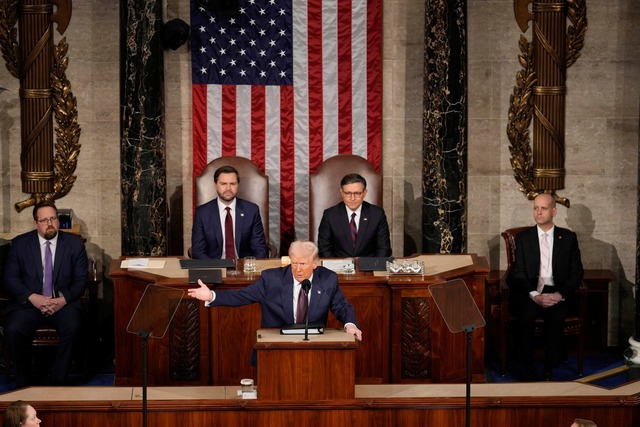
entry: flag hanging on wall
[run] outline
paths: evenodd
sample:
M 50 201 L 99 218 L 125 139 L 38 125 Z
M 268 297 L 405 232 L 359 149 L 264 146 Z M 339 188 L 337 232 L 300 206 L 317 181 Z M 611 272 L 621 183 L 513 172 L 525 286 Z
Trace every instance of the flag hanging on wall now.
M 223 1 L 191 0 L 192 105 L 193 125 L 193 175 L 198 176 L 210 161 L 221 156 L 234 155 L 250 158 L 269 178 L 270 189 L 269 224 L 273 243 L 285 250 L 292 240 L 308 238 L 308 179 L 324 160 L 338 154 L 356 154 L 366 158 L 379 172 L 381 164 L 382 78 L 382 0 L 249 0 Z

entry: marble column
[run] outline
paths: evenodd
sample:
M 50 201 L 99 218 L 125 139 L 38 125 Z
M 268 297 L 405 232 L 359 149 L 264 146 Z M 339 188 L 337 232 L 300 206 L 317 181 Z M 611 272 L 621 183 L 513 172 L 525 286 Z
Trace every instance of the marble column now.
M 164 82 L 163 51 L 160 41 L 160 33 L 162 26 L 162 0 L 126 0 L 120 3 L 121 59 L 121 192 L 122 256 L 161 256 L 167 254 L 168 212 L 166 194 L 165 123 L 163 86 Z
M 423 100 L 423 188 L 422 231 L 423 253 L 460 253 L 466 251 L 467 167 L 467 58 L 466 35 L 467 9 L 466 0 L 425 0 L 425 48 Z

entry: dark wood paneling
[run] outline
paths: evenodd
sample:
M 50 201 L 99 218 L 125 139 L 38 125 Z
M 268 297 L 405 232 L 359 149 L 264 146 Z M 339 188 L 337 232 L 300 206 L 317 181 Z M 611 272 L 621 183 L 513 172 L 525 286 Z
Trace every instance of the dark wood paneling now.
M 428 285 L 458 278 L 464 279 L 474 299 L 483 313 L 485 276 L 488 272 L 485 259 L 472 255 L 473 265 L 434 276 L 388 278 L 360 272 L 351 276 L 340 276 L 340 285 L 345 295 L 354 307 L 363 336 L 360 348 L 356 350 L 356 384 L 379 384 L 403 382 L 464 382 L 466 378 L 466 340 L 463 333 L 450 334 L 428 291 Z M 168 333 L 169 338 L 149 341 L 149 385 L 238 385 L 241 378 L 256 378 L 256 372 L 250 363 L 255 332 L 260 326 L 260 309 L 258 304 L 233 308 L 227 307 L 205 308 L 203 304 L 186 297 L 181 304 Z M 190 287 L 185 279 L 172 279 L 135 270 L 128 271 L 120 268 L 120 260 L 114 260 L 111 269 L 115 292 L 116 385 L 138 385 L 142 384 L 141 345 L 140 338 L 126 332 L 127 325 L 146 286 L 150 283 L 186 289 Z M 484 381 L 484 329 L 480 328 L 473 333 L 472 365 L 473 381 Z M 241 276 L 226 278 L 219 289 L 242 288 L 253 281 Z M 343 326 L 330 314 L 327 327 L 335 328 Z

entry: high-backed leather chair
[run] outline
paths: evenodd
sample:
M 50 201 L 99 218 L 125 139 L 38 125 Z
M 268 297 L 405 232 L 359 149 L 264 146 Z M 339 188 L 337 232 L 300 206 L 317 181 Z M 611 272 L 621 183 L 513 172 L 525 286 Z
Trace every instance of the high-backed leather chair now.
M 505 241 L 505 245 L 507 258 L 507 270 L 505 275 L 501 278 L 500 285 L 500 324 L 498 328 L 498 349 L 501 372 L 503 375 L 507 373 L 509 342 L 509 333 L 510 325 L 517 320 L 509 312 L 509 289 L 507 281 L 512 264 L 515 262 L 516 250 L 516 236 L 531 227 L 518 227 L 505 230 L 501 235 Z M 585 339 L 584 335 L 587 297 L 585 284 L 582 282 L 577 292 L 578 306 L 576 310 L 570 311 L 565 320 L 564 336 L 577 336 L 578 346 L 577 357 L 578 355 L 578 374 L 582 375 L 583 371 Z M 543 319 L 539 317 L 536 321 L 534 335 L 537 337 L 542 336 L 543 326 Z
M 366 179 L 368 192 L 364 200 L 372 204 L 382 207 L 382 177 L 367 160 L 357 155 L 345 154 L 332 157 L 324 161 L 315 174 L 310 175 L 309 188 L 309 239 L 317 244 L 318 230 L 324 210 L 342 201 L 340 193 L 340 183 L 343 177 L 350 173 L 358 173 Z
M 232 166 L 238 170 L 240 177 L 240 181 L 238 189 L 237 197 L 250 201 L 258 205 L 270 255 L 275 256 L 275 247 L 270 243 L 269 236 L 269 178 L 261 172 L 259 168 L 248 158 L 237 156 L 222 156 L 211 161 L 196 179 L 196 205 L 199 206 L 212 200 L 217 196 L 214 180 L 214 174 L 217 169 L 227 165 Z

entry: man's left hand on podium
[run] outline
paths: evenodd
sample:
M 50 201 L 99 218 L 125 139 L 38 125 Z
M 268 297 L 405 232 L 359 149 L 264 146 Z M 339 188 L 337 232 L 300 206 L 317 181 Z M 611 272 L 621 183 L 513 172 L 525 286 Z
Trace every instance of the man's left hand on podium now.
M 354 324 L 350 323 L 348 323 L 345 327 L 345 332 L 354 335 L 357 340 L 360 341 L 362 340 L 362 333 Z

